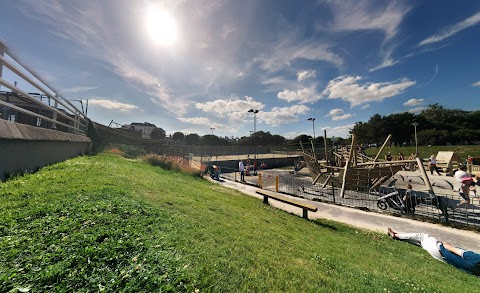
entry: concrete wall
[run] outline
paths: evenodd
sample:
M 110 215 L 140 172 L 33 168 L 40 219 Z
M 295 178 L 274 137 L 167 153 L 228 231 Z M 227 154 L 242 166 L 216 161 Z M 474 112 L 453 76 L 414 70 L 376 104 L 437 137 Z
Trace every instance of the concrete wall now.
M 83 135 L 77 135 L 25 125 L 0 119 L 0 180 L 3 180 L 10 175 L 20 173 L 36 171 L 40 168 L 50 164 L 62 161 L 69 158 L 90 153 L 92 145 L 91 139 Z

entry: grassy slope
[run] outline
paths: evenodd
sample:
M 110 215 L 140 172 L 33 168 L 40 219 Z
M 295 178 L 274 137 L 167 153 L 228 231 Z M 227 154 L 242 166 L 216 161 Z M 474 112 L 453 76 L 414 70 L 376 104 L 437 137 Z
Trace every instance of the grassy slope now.
M 477 289 L 478 279 L 432 259 L 422 249 L 403 243 L 391 241 L 387 236 L 351 228 L 329 221 L 308 221 L 262 204 L 260 200 L 203 180 L 149 166 L 141 162 L 103 154 L 98 156 L 77 158 L 45 168 L 37 173 L 0 184 L 0 293 L 16 288 L 31 288 L 35 292 L 52 290 L 59 291 L 124 291 L 128 292 L 153 291 L 220 291 L 377 292 L 381 291 L 408 292 L 415 290 L 430 292 L 472 292 Z

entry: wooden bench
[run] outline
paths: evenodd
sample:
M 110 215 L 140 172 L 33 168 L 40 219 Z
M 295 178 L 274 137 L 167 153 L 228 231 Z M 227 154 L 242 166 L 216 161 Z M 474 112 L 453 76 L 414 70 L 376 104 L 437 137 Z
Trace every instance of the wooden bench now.
M 316 212 L 318 209 L 317 207 L 311 204 L 305 203 L 286 197 L 274 192 L 263 190 L 257 190 L 256 192 L 261 195 L 263 195 L 263 202 L 264 204 L 268 204 L 268 199 L 271 198 L 284 203 L 290 204 L 297 207 L 302 208 L 303 212 L 303 218 L 308 219 L 308 211 Z

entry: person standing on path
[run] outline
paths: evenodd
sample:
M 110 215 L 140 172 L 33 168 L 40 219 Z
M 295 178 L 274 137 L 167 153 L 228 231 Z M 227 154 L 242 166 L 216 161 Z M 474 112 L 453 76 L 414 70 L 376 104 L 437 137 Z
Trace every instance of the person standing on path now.
M 435 170 L 439 176 L 440 175 L 441 175 L 437 166 L 437 161 L 435 155 L 431 155 L 430 159 L 429 160 L 429 164 L 431 175 L 433 175 L 433 171 Z
M 242 160 L 241 161 L 240 159 L 239 164 L 240 179 L 242 182 L 245 181 L 245 168 L 244 164 Z
M 429 253 L 433 257 L 438 260 L 454 266 L 457 268 L 473 275 L 480 276 L 480 254 L 460 248 L 454 246 L 448 243 L 437 240 L 435 237 L 425 233 L 399 233 L 395 232 L 390 228 L 388 228 L 388 235 L 393 239 L 407 242 L 421 247 Z
M 457 203 L 457 207 L 462 205 L 464 204 L 468 204 L 470 203 L 470 199 L 469 195 L 470 191 L 470 186 L 473 181 L 473 180 L 467 172 L 466 173 L 467 168 L 464 164 L 455 172 L 454 176 L 460 185 L 459 190 L 458 188 L 459 194 L 464 200 L 458 204 Z

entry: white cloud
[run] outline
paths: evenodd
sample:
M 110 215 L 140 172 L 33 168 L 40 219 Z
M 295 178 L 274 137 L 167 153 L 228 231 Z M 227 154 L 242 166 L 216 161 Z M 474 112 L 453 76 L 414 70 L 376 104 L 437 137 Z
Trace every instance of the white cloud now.
M 274 126 L 278 126 L 284 124 L 293 122 L 299 120 L 298 115 L 306 114 L 310 110 L 307 106 L 303 105 L 293 105 L 295 106 L 281 108 L 277 107 L 272 108 L 270 112 L 260 112 L 258 115 L 258 119 L 265 122 L 266 124 Z
M 346 138 L 350 136 L 349 131 L 356 125 L 354 124 L 350 124 L 341 126 L 333 127 L 325 127 L 321 129 L 324 130 L 324 128 L 327 132 L 327 137 L 334 137 L 332 136 Z
M 461 31 L 477 24 L 480 23 L 480 12 L 477 12 L 477 13 L 470 17 L 464 20 L 446 28 L 444 30 L 437 34 L 429 37 L 423 40 L 419 43 L 419 46 L 421 46 L 434 43 L 439 42 Z
M 364 105 L 359 109 L 366 109 L 370 107 L 370 104 L 366 104 Z
M 75 87 L 67 89 L 61 91 L 62 94 L 76 94 L 82 92 L 88 91 L 94 89 L 98 88 L 96 87 Z
M 383 63 L 369 70 L 371 72 L 381 69 L 393 66 L 399 63 L 399 61 L 397 60 L 393 60 L 391 56 L 393 54 L 393 50 L 391 49 L 385 53 Z
M 471 85 L 475 87 L 480 87 L 480 81 L 477 82 L 473 84 Z
M 283 136 L 288 139 L 292 139 L 302 134 L 303 133 L 297 132 L 287 132 L 289 133 L 285 133 Z
M 204 117 L 193 117 L 189 118 L 179 117 L 178 120 L 182 121 L 182 122 L 194 124 L 199 125 L 210 125 L 211 123 L 209 119 Z
M 228 117 L 234 119 L 241 119 L 245 117 L 250 113 L 246 112 L 250 109 L 256 109 L 261 110 L 265 107 L 262 103 L 254 101 L 255 100 L 251 97 L 246 96 L 244 100 L 236 98 L 226 99 L 220 99 L 203 103 L 197 103 L 195 106 L 196 108 L 208 113 L 213 113 L 221 117 Z
M 244 77 L 246 73 L 242 71 L 238 72 L 236 76 L 239 78 L 240 78 Z
M 306 88 L 296 91 L 285 90 L 278 93 L 277 96 L 280 99 L 285 100 L 289 102 L 297 102 L 297 101 L 301 103 L 313 103 L 321 99 L 323 97 L 318 93 L 317 93 L 314 87 L 310 88 Z
M 358 83 L 362 79 L 360 76 L 340 76 L 330 81 L 322 94 L 328 97 L 328 99 L 340 99 L 350 102 L 352 107 L 360 105 L 369 102 L 378 102 L 390 97 L 403 93 L 408 88 L 416 84 L 417 82 L 404 79 L 394 82 L 366 83 L 362 85 Z
M 404 17 L 408 12 L 411 9 L 398 1 L 382 1 L 378 2 L 351 0 L 349 1 L 329 1 L 329 6 L 333 15 L 333 22 L 325 25 L 319 22 L 316 26 L 317 30 L 324 30 L 325 27 L 329 27 L 334 30 L 341 31 L 374 30 L 383 31 L 387 40 L 395 36 Z
M 88 100 L 90 105 L 96 105 L 104 108 L 109 109 L 119 110 L 124 112 L 129 111 L 134 109 L 138 109 L 138 107 L 134 105 L 122 103 L 114 100 L 114 101 L 102 99 L 90 99 Z
M 338 66 L 343 65 L 343 59 L 337 54 L 332 52 L 331 47 L 332 45 L 315 42 L 300 43 L 293 37 L 286 36 L 282 37 L 282 41 L 277 44 L 272 44 L 273 52 L 266 53 L 254 59 L 254 61 L 259 62 L 261 68 L 269 72 L 277 72 L 285 68 L 290 66 L 292 60 L 301 59 L 320 61 L 325 61 Z
M 336 121 L 340 120 L 344 120 L 352 117 L 354 115 L 350 114 L 345 114 L 343 110 L 336 108 L 338 109 L 334 109 L 330 110 L 329 114 L 325 115 L 325 117 L 331 117 L 332 120 Z
M 424 103 L 424 99 L 418 99 L 412 98 L 414 99 L 409 99 L 408 101 L 403 104 L 403 105 L 408 106 L 416 106 L 420 105 Z
M 281 91 L 288 88 L 291 89 L 299 89 L 304 88 L 302 84 L 294 80 L 292 80 L 288 78 L 280 76 L 274 76 L 276 77 L 271 77 L 260 82 L 262 84 L 266 86 L 267 86 L 267 92 L 276 91 Z
M 425 107 L 418 107 L 410 109 L 409 108 L 408 112 L 414 114 L 418 114 L 423 110 L 427 108 Z
M 316 72 L 313 70 L 309 71 L 307 70 L 303 70 L 305 71 L 301 71 L 297 72 L 297 80 L 300 82 L 308 78 L 312 78 L 316 77 Z

